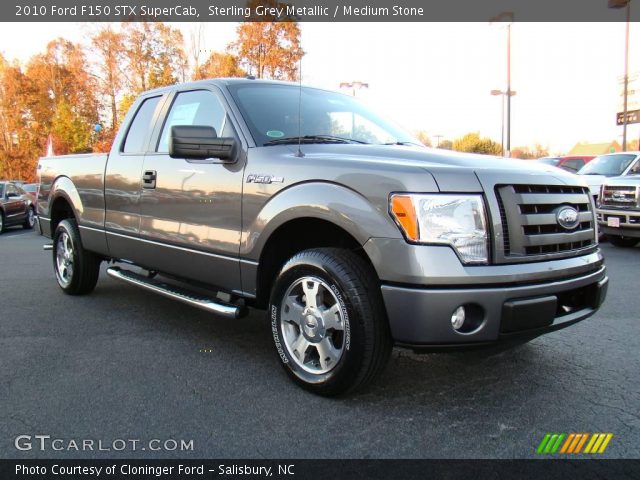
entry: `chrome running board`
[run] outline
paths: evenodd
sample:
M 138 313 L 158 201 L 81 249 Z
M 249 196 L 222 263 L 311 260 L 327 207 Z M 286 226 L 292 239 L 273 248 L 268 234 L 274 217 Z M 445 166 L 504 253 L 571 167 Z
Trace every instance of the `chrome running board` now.
M 117 267 L 108 267 L 107 274 L 111 277 L 161 295 L 227 318 L 239 318 L 247 314 L 247 308 L 239 306 L 223 303 L 214 298 L 201 295 L 180 287 L 172 285 Z

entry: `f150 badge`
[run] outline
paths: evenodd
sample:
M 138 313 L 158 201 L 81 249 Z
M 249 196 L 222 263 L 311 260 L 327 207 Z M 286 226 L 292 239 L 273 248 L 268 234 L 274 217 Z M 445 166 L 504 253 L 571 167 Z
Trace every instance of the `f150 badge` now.
M 280 176 L 267 175 L 259 174 L 249 174 L 246 179 L 246 183 L 258 183 L 263 184 L 280 183 L 284 183 L 284 178 Z

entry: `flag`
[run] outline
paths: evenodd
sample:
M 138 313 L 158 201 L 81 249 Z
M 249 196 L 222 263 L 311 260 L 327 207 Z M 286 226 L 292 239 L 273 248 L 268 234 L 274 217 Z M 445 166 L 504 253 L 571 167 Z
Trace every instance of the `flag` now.
M 47 157 L 51 157 L 55 155 L 53 149 L 53 139 L 51 134 L 49 134 L 47 141 L 46 149 L 46 153 L 45 156 Z

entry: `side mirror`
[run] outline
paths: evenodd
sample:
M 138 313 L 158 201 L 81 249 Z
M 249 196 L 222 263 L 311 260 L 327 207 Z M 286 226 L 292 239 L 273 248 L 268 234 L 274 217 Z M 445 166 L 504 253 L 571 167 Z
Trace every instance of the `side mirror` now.
M 209 126 L 172 126 L 170 131 L 169 144 L 169 157 L 174 158 L 192 159 L 201 160 L 215 158 L 225 161 L 231 162 L 235 161 L 236 141 L 234 138 L 219 138 L 214 128 Z

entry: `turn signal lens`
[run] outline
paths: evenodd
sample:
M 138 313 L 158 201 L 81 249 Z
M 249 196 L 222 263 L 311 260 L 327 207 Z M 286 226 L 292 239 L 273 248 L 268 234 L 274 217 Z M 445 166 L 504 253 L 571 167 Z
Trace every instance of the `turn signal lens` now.
M 398 222 L 408 239 L 414 241 L 418 241 L 419 237 L 418 222 L 413 202 L 409 196 L 393 195 L 391 201 L 391 206 L 392 212 L 397 222 Z

